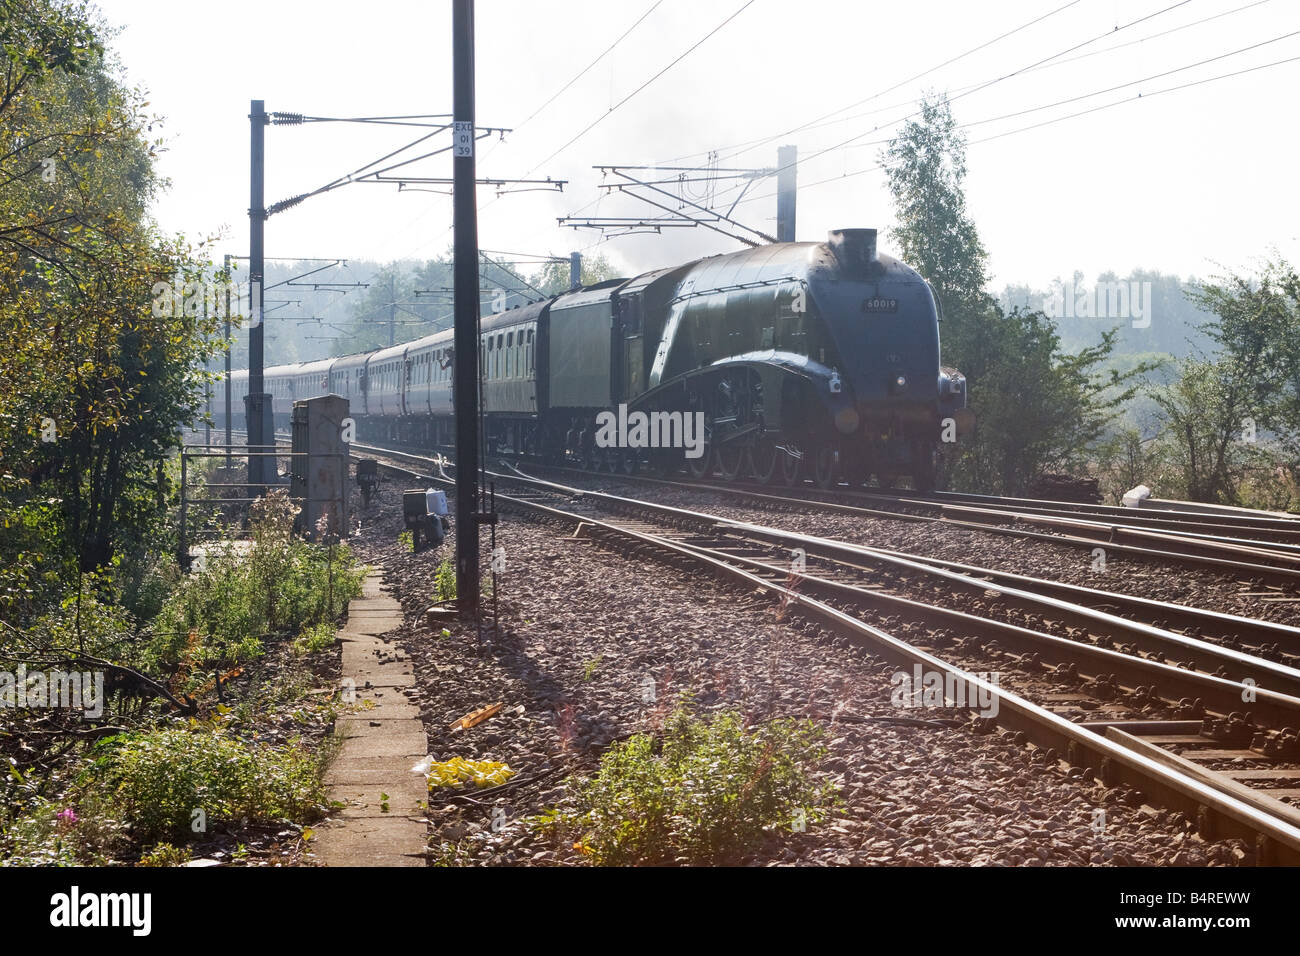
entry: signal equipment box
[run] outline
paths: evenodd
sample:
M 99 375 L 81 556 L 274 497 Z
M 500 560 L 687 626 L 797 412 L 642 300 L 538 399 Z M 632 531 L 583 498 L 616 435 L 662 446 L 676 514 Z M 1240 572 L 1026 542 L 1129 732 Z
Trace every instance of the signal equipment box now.
M 403 509 L 405 526 L 413 534 L 413 547 L 416 554 L 422 550 L 421 540 L 423 536 L 425 546 L 437 547 L 441 545 L 449 528 L 447 501 L 445 492 L 431 488 L 424 491 L 418 490 L 406 490 L 403 494 Z
M 292 447 L 290 496 L 303 503 L 299 519 L 301 530 L 310 538 L 318 538 L 320 522 L 324 519 L 327 534 L 345 537 L 350 534 L 350 516 L 348 495 L 349 445 L 343 438 L 344 421 L 349 418 L 349 400 L 333 394 L 295 402 L 292 413 Z

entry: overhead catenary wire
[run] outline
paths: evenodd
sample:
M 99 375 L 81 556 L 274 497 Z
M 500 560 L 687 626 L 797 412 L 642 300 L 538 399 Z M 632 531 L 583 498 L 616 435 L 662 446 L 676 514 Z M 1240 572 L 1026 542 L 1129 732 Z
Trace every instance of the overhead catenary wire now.
M 1019 68 L 976 84 L 950 98 L 950 102 L 973 94 L 1068 55 L 1087 46 L 1188 4 L 1192 0 L 1178 0 L 1158 10 L 1114 27 Z M 824 155 L 849 147 L 882 127 L 878 125 L 836 144 L 816 150 L 772 171 L 773 175 L 808 163 Z M 1066 9 L 1073 4 L 1067 4 L 980 45 L 985 47 Z M 898 88 L 901 83 L 818 119 L 823 119 Z M 919 109 L 884 124 L 885 127 L 896 126 L 921 114 Z M 750 146 L 722 157 L 722 161 L 729 161 L 757 146 Z M 744 204 L 771 197 L 776 193 L 766 193 L 742 200 Z M 787 136 L 789 131 L 756 142 L 760 145 Z M 723 189 L 717 198 L 722 199 L 740 187 L 734 186 Z M 973 50 L 945 62 L 953 62 L 975 51 Z M 924 76 L 940 67 L 936 67 L 917 75 Z
M 1047 63 L 1099 40 L 1185 5 L 1191 0 L 1181 0 L 1152 13 L 1117 26 L 1111 30 L 1071 46 L 1064 50 L 1013 71 L 968 87 L 965 91 L 949 98 L 950 103 Z M 790 168 L 809 163 L 815 159 L 838 150 L 886 143 L 893 137 L 861 143 L 857 141 L 875 132 L 893 127 L 919 116 L 922 111 L 918 109 L 892 120 L 879 124 L 872 129 L 830 146 L 815 151 L 796 160 L 782 169 Z M 1099 95 L 1133 83 L 1129 83 L 1035 108 L 1011 113 L 994 119 L 1008 118 L 1095 95 Z M 1248 47 L 1225 54 L 1184 67 L 1148 77 L 1134 82 L 1142 82 L 1187 69 L 1254 48 Z M 812 183 L 801 184 L 801 189 L 831 181 L 868 172 L 880 167 L 874 166 L 867 169 L 832 177 Z M 773 191 L 742 199 L 741 204 L 745 205 L 774 196 Z M 1255 45 L 1257 46 L 1283 39 L 1292 34 L 1287 34 Z M 730 187 L 722 191 L 719 198 L 723 198 L 729 193 L 734 191 L 736 187 Z M 983 120 L 979 123 L 990 122 L 994 120 Z
M 1059 52 L 1007 73 L 998 76 L 950 98 L 949 103 L 972 95 L 1043 64 L 1076 51 L 1099 40 L 1144 22 L 1185 5 L 1192 0 L 1178 0 L 1178 1 L 1152 13 L 1117 26 L 1110 30 L 1075 44 Z M 876 131 L 876 127 L 834 145 L 818 150 L 775 171 L 779 173 L 785 169 L 796 168 L 801 164 L 850 145 Z M 886 125 L 895 125 L 919 115 L 921 111 L 917 110 Z M 730 160 L 737 153 L 724 158 Z
M 741 6 L 708 33 L 622 99 L 613 105 L 543 160 L 532 167 L 523 175 L 524 179 L 566 150 L 607 118 L 683 60 L 709 39 L 729 24 L 756 1 L 747 0 Z M 480 213 L 495 203 L 499 197 L 495 197 L 478 209 Z M 449 227 L 439 236 L 439 241 L 450 231 Z M 651 8 L 641 19 L 643 20 L 655 8 Z M 628 32 L 642 21 L 638 20 Z
M 1201 25 L 1272 2 L 1272 0 L 1254 0 L 1238 7 L 1123 43 L 1060 60 L 1054 60 L 1023 71 L 1029 73 L 1075 63 L 1081 60 L 1110 53 Z M 914 105 L 923 101 L 925 96 L 918 96 L 910 99 L 832 120 L 813 121 L 800 127 L 800 131 L 819 129 Z M 718 148 L 722 150 L 739 149 L 746 151 L 788 135 L 783 133 L 776 136 L 766 137 Z M 953 93 L 961 93 L 981 85 L 977 82 L 954 88 Z M 704 154 L 696 153 L 678 160 Z
M 655 0 L 647 10 L 622 34 L 584 68 L 514 128 L 515 133 L 543 111 L 584 76 L 611 52 L 660 6 L 663 0 Z
M 812 125 L 871 101 L 925 77 L 1009 37 L 1017 34 L 1076 5 L 1077 0 L 1073 0 L 1053 10 L 943 62 L 867 97 L 817 118 L 778 135 L 760 141 L 754 145 L 740 152 L 728 153 L 725 158 L 729 160 L 754 148 L 797 133 Z
M 971 141 L 968 145 L 975 145 L 1014 135 L 1137 101 L 1150 99 L 1158 95 L 1187 89 L 1202 85 L 1300 61 L 1300 55 L 1274 61 L 1211 77 L 1190 81 L 1153 91 L 1138 93 L 1115 101 L 992 135 Z M 886 168 L 888 163 L 877 163 L 872 166 L 804 184 L 800 188 L 805 189 L 843 180 Z M 775 196 L 774 192 L 743 200 L 743 204 Z M 983 120 L 959 125 L 959 129 L 994 121 Z M 1023 115 L 1031 110 L 1006 115 Z M 1045 109 L 1060 103 L 1038 108 Z
M 713 152 L 725 152 L 743 147 L 745 151 L 797 133 L 834 116 L 900 88 L 1012 36 L 1076 5 L 1081 0 L 1072 0 L 1045 14 L 1041 15 L 923 71 L 865 98 L 780 133 L 762 138 L 728 146 L 716 147 L 712 150 L 689 154 L 664 161 L 661 165 L 674 163 Z M 740 153 L 729 153 L 730 157 Z
M 524 174 L 525 178 L 569 148 L 607 118 L 648 87 L 733 21 L 756 1 L 746 0 L 743 4 L 725 19 L 630 93 L 625 96 L 554 151 Z
M 1058 66 L 1121 49 L 1143 43 L 1150 40 L 1187 30 L 1198 25 L 1215 21 L 1228 16 L 1258 7 L 1270 2 L 1270 0 L 1255 0 L 1251 2 L 1242 4 L 1231 9 L 1219 12 L 1146 36 L 1098 50 L 1084 50 L 1088 45 L 1114 36 L 1119 32 L 1153 20 L 1157 17 L 1187 5 L 1191 0 L 1182 0 L 1182 2 L 1168 4 L 1153 12 L 1126 23 L 1120 24 L 1105 32 L 1069 46 L 1065 49 L 1048 57 L 1043 57 L 1030 64 L 1013 71 L 989 78 L 981 82 L 957 89 L 958 95 L 952 99 L 958 99 L 968 95 L 972 95 L 995 84 L 1017 76 L 1054 66 Z M 883 96 L 889 92 L 925 76 L 933 74 L 943 67 L 969 56 L 995 43 L 1030 27 L 1048 17 L 1053 16 L 1073 6 L 1075 4 L 1064 4 L 1008 31 L 1004 31 L 980 44 L 953 57 L 949 57 L 942 62 L 905 80 L 884 89 L 866 100 Z M 1098 96 L 1142 81 L 1132 81 L 1132 83 L 1115 85 L 1107 88 L 1057 101 L 1054 103 L 1003 114 L 1000 116 L 977 120 L 971 123 L 963 124 L 961 128 L 977 128 L 982 125 L 991 123 L 998 119 L 1008 119 L 1012 117 L 1030 114 L 1038 110 L 1042 110 L 1085 99 L 1091 96 Z M 604 114 L 564 145 L 550 155 L 544 162 L 548 162 L 571 146 L 603 119 L 646 86 L 681 59 L 681 56 L 670 64 L 623 100 L 615 104 Z M 842 143 L 838 143 L 825 149 L 809 153 L 800 158 L 799 163 L 808 163 L 822 155 L 843 148 L 854 148 L 854 146 L 868 146 L 874 144 L 859 142 L 882 127 L 866 131 Z M 1129 97 L 1104 106 L 1073 113 L 1068 117 L 1063 117 L 1024 127 L 1019 130 L 1008 131 L 974 142 L 985 142 L 991 139 L 1013 134 L 1017 132 L 1026 131 L 1076 116 L 1081 116 L 1091 112 L 1128 102 Z M 556 99 L 593 66 L 603 58 L 607 57 L 612 47 L 607 49 L 581 72 L 571 79 L 556 93 L 551 96 L 529 115 L 528 119 L 532 119 L 543 109 Z M 836 117 L 845 112 L 866 101 L 860 99 L 857 104 L 851 104 L 794 128 L 794 131 L 815 128 L 819 122 L 829 117 Z M 1148 96 L 1170 91 L 1198 85 L 1202 82 L 1211 82 L 1218 79 L 1225 79 L 1230 76 L 1239 75 L 1244 72 L 1253 72 L 1253 70 L 1246 70 L 1228 74 L 1222 77 L 1214 77 L 1204 81 L 1198 81 L 1188 84 L 1183 84 L 1147 94 Z M 858 170 L 800 185 L 805 188 L 809 186 L 831 182 L 846 176 L 858 175 L 871 170 Z M 656 8 L 658 4 L 643 12 L 638 20 L 615 41 L 615 45 L 623 41 L 630 31 L 643 22 Z M 743 202 L 748 203 L 756 202 L 774 195 L 774 193 L 763 194 L 744 198 Z M 715 32 L 744 10 L 750 4 L 745 4 L 730 17 L 711 32 Z M 601 237 L 583 248 L 583 252 L 591 249 L 606 241 L 605 237 Z M 576 215 L 598 203 L 599 197 L 583 206 L 572 215 Z M 775 137 L 768 137 L 763 140 L 751 141 L 751 144 L 740 144 L 744 146 L 749 146 L 753 143 L 760 144 L 787 134 L 783 133 Z M 1167 75 L 1178 71 L 1174 70 L 1162 74 L 1158 73 L 1150 77 L 1145 77 L 1143 81 L 1149 81 L 1163 75 Z M 907 116 L 902 117 L 892 122 L 897 123 L 903 122 L 917 114 L 912 113 Z M 1288 62 L 1284 60 L 1274 64 L 1266 64 L 1260 69 Z M 845 119 L 834 119 L 836 123 L 850 121 L 852 117 Z M 685 52 L 682 56 L 688 55 L 694 47 Z M 704 40 L 709 39 L 707 34 Z M 427 212 L 421 216 L 427 216 Z M 1208 60 L 1200 62 L 1211 62 Z M 1186 69 L 1191 67 L 1179 68 Z M 1226 56 L 1231 54 L 1222 54 Z

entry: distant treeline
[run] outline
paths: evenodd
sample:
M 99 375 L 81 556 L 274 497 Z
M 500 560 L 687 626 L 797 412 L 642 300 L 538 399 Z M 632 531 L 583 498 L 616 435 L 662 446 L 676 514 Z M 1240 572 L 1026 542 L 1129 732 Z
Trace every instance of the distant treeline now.
M 1187 294 L 1199 281 L 1193 277 L 1184 279 L 1157 271 L 1138 269 L 1123 277 L 1109 271 L 1101 274 L 1090 284 L 1078 270 L 1069 278 L 1058 278 L 1037 289 L 1022 284 L 1005 286 L 998 298 L 1003 310 L 1042 311 L 1051 313 L 1053 302 L 1058 305 L 1054 318 L 1062 350 L 1074 352 L 1101 344 L 1103 332 L 1117 327 L 1114 352 L 1116 356 L 1159 353 L 1178 359 L 1209 348 L 1212 342 L 1202 327 L 1215 318 L 1199 307 Z M 1141 295 L 1143 316 L 1081 314 L 1089 310 L 1059 308 L 1065 288 L 1072 286 L 1077 293 L 1072 299 L 1080 304 L 1098 302 L 1110 304 L 1105 293 L 1116 284 L 1123 284 Z

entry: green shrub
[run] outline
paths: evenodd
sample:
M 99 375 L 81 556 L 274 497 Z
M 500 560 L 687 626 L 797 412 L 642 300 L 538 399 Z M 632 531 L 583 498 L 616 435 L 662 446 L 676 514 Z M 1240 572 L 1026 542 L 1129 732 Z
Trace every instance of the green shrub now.
M 440 564 L 435 573 L 435 581 L 434 602 L 453 601 L 457 595 L 456 571 L 453 562 L 449 559 L 444 559 Z
M 158 552 L 143 552 L 131 556 L 124 564 L 121 604 L 139 621 L 146 622 L 156 617 L 161 611 L 170 595 L 180 584 L 182 576 L 179 566 L 172 555 Z
M 574 833 L 578 848 L 596 864 L 613 865 L 688 863 L 715 864 L 736 861 L 774 830 L 792 830 L 824 818 L 834 787 L 818 780 L 814 771 L 827 754 L 820 729 L 809 720 L 780 719 L 748 728 L 742 715 L 732 710 L 703 720 L 682 709 L 673 714 L 660 738 L 644 733 L 612 747 L 604 756 L 595 778 L 574 783 L 579 807 L 571 811 L 551 810 L 540 821 L 545 828 Z
M 208 727 L 172 727 L 118 738 L 105 772 L 123 816 L 140 840 L 186 840 L 196 835 L 192 826 L 200 811 L 208 829 L 218 823 L 235 821 L 266 822 L 281 820 L 303 821 L 316 818 L 325 802 L 325 788 L 321 779 L 321 759 L 292 742 L 282 749 L 247 743 Z
M 150 850 L 142 855 L 137 865 L 143 867 L 176 867 L 181 866 L 190 861 L 193 853 L 187 848 L 179 848 L 169 843 L 164 842 L 156 845 Z
M 332 622 L 326 621 L 305 629 L 300 633 L 294 644 L 294 651 L 301 655 L 314 653 L 331 648 L 335 644 L 337 628 Z
M 60 815 L 60 808 L 53 802 L 40 797 L 24 807 L 0 828 L 0 866 L 72 866 L 78 863 L 78 840 L 75 833 L 75 823 L 70 827 Z
M 191 573 L 164 605 L 152 627 L 153 638 L 146 656 L 149 664 L 159 670 L 182 668 L 205 673 L 256 659 L 264 653 L 267 636 L 294 634 L 336 620 L 348 603 L 360 594 L 365 571 L 345 544 L 317 545 L 296 538 L 285 529 L 285 504 L 277 499 L 257 512 L 253 546 L 245 555 L 230 549 L 213 549 L 203 570 Z
M 29 654 L 38 649 L 51 655 L 84 653 L 111 658 L 120 657 L 134 629 L 131 614 L 115 600 L 117 596 L 107 575 L 85 574 L 82 579 L 80 602 L 75 589 L 64 595 L 59 605 L 31 621 L 24 635 L 26 644 L 20 651 Z M 14 664 L 6 652 L 20 649 L 5 641 L 0 643 L 0 661 L 4 662 L 6 670 L 13 670 Z

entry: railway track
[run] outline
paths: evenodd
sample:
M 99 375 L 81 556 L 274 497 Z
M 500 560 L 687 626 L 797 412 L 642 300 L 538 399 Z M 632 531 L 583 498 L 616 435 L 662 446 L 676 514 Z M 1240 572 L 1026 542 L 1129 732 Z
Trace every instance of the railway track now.
M 845 489 L 867 497 L 891 499 L 900 503 L 915 502 L 919 505 L 957 505 L 1056 516 L 1088 516 L 1131 525 L 1191 528 L 1212 535 L 1251 537 L 1261 541 L 1300 542 L 1300 517 L 1274 512 L 1262 512 L 1182 501 L 1148 500 L 1140 508 L 1056 500 L 984 495 L 974 493 L 939 491 L 926 495 L 904 491 L 881 491 L 869 489 Z
M 1151 527 L 1079 517 L 1064 513 L 1029 513 L 1011 509 L 947 504 L 930 498 L 878 496 L 872 493 L 845 490 L 827 491 L 811 488 L 787 489 L 781 494 L 761 486 L 621 474 L 612 475 L 548 466 L 536 470 L 552 473 L 580 475 L 587 480 L 600 479 L 727 495 L 763 508 L 788 511 L 819 510 L 860 517 L 938 523 L 1028 540 L 1041 540 L 1089 551 L 1098 548 L 1144 560 L 1201 567 L 1246 579 L 1291 588 L 1300 588 L 1300 544 L 1203 534 L 1177 526 L 1180 519 L 1171 517 L 1172 527 Z M 1292 524 L 1300 534 L 1300 520 L 1276 519 L 1284 524 Z
M 550 469 L 566 470 L 572 473 L 638 481 L 654 481 L 722 492 L 754 493 L 812 503 L 846 504 L 902 515 L 926 516 L 947 515 L 974 521 L 984 514 L 999 520 L 1010 518 L 1033 519 L 1044 527 L 1071 528 L 1078 520 L 1131 531 L 1156 530 L 1250 546 L 1268 543 L 1287 546 L 1275 549 L 1300 555 L 1300 517 L 1184 502 L 1160 502 L 1140 509 L 1108 505 L 944 491 L 927 493 L 854 487 L 845 483 L 823 488 L 810 480 L 786 487 L 739 478 L 729 479 L 722 475 L 690 476 L 653 475 L 626 469 L 582 470 L 569 465 L 547 465 Z
M 1300 589 L 1300 519 L 1239 513 L 1243 509 L 1171 510 L 1140 514 L 1130 508 L 943 492 L 927 496 L 897 492 L 883 493 L 842 487 L 826 490 L 807 484 L 778 492 L 769 485 L 745 482 L 656 477 L 622 471 L 593 472 L 562 466 L 529 464 L 535 470 L 581 475 L 589 480 L 602 478 L 729 495 L 763 507 L 781 510 L 820 509 L 863 517 L 934 522 L 1030 540 L 1043 540 L 1088 551 L 1098 548 L 1144 560 L 1196 566 L 1267 584 Z M 427 454 L 355 443 L 353 448 L 427 462 Z
M 1300 796 L 1286 784 L 1300 782 L 1300 672 L 1291 666 L 1031 591 L 1033 580 L 991 582 L 951 567 L 937 567 L 897 555 L 718 518 L 707 514 L 575 488 L 516 472 L 491 472 L 492 480 L 515 491 L 496 493 L 497 505 L 572 527 L 579 538 L 711 573 L 740 585 L 761 590 L 780 603 L 865 642 L 892 664 L 922 667 L 998 700 L 996 724 L 1025 738 L 1048 763 L 1064 759 L 1076 773 L 1140 791 L 1147 799 L 1193 815 L 1203 836 L 1254 839 L 1260 862 L 1300 863 L 1300 810 L 1284 801 Z M 1051 633 L 1008 620 L 932 603 L 881 582 L 884 569 L 950 585 L 954 592 L 987 595 L 993 583 L 994 599 L 1087 623 L 1098 638 L 1109 633 L 1113 647 Z M 361 448 L 404 477 L 449 483 L 443 468 L 423 456 Z M 923 639 L 904 639 L 864 620 L 864 609 L 883 621 L 907 619 L 929 626 Z M 1027 688 L 1022 694 L 972 672 L 993 663 Z M 1255 622 L 1296 649 L 1297 629 Z M 800 573 L 790 568 L 790 552 L 802 549 L 807 564 Z M 1176 665 L 1158 658 L 1172 647 L 1189 659 Z M 1208 613 L 1181 607 L 1178 612 L 1195 618 Z M 410 464 L 434 465 L 426 471 L 412 471 Z M 991 729 L 986 718 L 980 718 L 975 729 Z

